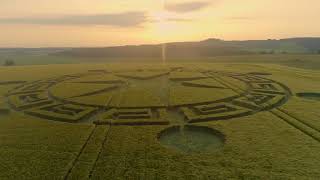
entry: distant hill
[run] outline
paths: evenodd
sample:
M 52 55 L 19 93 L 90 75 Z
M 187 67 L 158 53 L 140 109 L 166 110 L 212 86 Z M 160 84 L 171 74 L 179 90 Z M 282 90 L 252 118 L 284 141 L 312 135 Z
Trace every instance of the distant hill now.
M 254 54 L 275 54 L 279 53 L 284 54 L 299 54 L 320 53 L 320 38 L 289 38 L 291 39 L 269 40 L 258 40 L 236 41 L 226 41 L 218 39 L 209 39 L 198 42 L 181 42 L 167 43 L 167 56 L 170 58 L 201 57 L 208 57 L 222 55 L 231 55 Z M 54 55 L 61 56 L 84 57 L 161 57 L 161 44 L 156 45 L 123 46 L 114 47 L 92 48 L 74 48 L 54 53 Z
M 288 39 L 282 39 L 276 40 L 272 39 L 266 40 L 257 40 L 235 41 L 226 41 L 218 39 L 209 39 L 197 42 L 179 42 L 167 43 L 167 54 L 168 58 L 183 58 L 208 57 L 226 55 L 239 55 L 262 54 L 320 54 L 320 38 L 292 38 Z M 7 49 L 0 49 L 0 54 L 48 54 L 52 56 L 75 57 L 80 57 L 89 58 L 87 57 L 116 58 L 120 57 L 126 58 L 130 57 L 135 58 L 145 57 L 148 58 L 156 58 L 161 57 L 161 44 L 154 45 L 136 45 L 112 47 L 90 48 L 43 48 L 29 49 L 25 48 Z
M 41 55 L 54 54 L 58 52 L 66 51 L 67 50 L 71 50 L 71 48 L 0 48 L 0 58 L 3 57 L 7 57 L 19 55 L 23 56 L 24 55 L 33 55 L 37 56 Z
M 253 53 L 245 49 L 242 49 L 222 43 L 216 43 L 215 41 L 207 40 L 206 41 L 196 42 L 181 42 L 167 43 L 167 57 L 178 57 L 182 58 L 189 57 L 207 57 L 219 55 L 231 55 L 248 54 Z M 157 45 L 142 45 L 134 46 L 136 45 L 128 46 L 109 47 L 101 48 L 76 48 L 69 50 L 59 52 L 53 54 L 60 56 L 85 57 L 150 57 L 154 58 L 157 57 L 161 57 L 162 53 L 161 50 L 163 45 L 159 44 Z

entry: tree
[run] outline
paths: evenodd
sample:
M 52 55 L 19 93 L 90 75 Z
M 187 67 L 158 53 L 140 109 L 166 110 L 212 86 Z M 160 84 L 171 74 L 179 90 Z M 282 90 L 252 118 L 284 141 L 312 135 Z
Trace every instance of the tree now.
M 317 52 L 317 54 L 320 54 L 320 48 Z
M 267 52 L 265 51 L 261 51 L 258 53 L 263 54 L 267 54 Z
M 15 63 L 12 59 L 9 59 L 5 60 L 5 61 L 3 65 L 6 66 L 14 66 L 15 64 Z

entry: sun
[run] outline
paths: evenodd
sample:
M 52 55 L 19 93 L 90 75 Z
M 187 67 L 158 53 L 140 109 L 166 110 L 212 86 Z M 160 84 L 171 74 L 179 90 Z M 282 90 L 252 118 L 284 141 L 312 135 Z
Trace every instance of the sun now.
M 164 28 L 166 28 L 169 23 L 168 23 L 170 19 L 170 14 L 168 12 L 164 11 L 159 11 L 161 12 L 157 12 L 153 13 L 153 18 L 156 24 L 158 24 Z
M 164 11 L 158 11 L 160 12 L 156 12 L 152 13 L 153 21 L 154 22 L 153 25 L 152 25 L 156 35 L 157 35 L 158 38 L 161 38 L 161 40 L 167 40 L 169 32 L 173 30 L 174 29 L 173 25 L 170 21 L 171 16 L 170 15 L 168 12 Z

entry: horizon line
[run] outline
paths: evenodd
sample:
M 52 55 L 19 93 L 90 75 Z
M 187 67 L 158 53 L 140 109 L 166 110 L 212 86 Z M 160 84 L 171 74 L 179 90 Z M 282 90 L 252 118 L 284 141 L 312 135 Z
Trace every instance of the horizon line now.
M 141 43 L 143 44 L 130 44 L 124 45 L 104 46 L 45 46 L 31 47 L 19 46 L 7 47 L 3 46 L 2 48 L 0 45 L 0 50 L 7 49 L 72 49 L 91 48 L 111 48 L 116 47 L 135 46 L 143 46 L 154 45 L 154 46 L 165 44 L 161 43 L 153 43 L 145 44 Z M 175 43 L 201 42 L 209 40 L 216 40 L 228 42 L 234 41 L 265 41 L 272 40 L 277 41 L 281 40 L 294 39 L 320 39 L 320 36 L 297 36 L 295 37 L 281 38 L 277 38 L 257 39 L 237 40 L 228 40 L 217 38 L 208 38 L 198 41 L 174 41 L 166 42 L 164 43 L 166 44 Z

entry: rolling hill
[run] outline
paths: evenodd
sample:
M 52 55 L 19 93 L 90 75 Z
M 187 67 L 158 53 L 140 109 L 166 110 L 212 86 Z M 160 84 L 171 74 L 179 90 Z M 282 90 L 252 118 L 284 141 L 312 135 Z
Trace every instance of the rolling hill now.
M 257 40 L 235 41 L 226 41 L 218 39 L 209 39 L 197 42 L 179 42 L 167 43 L 167 56 L 173 58 L 196 57 L 209 57 L 223 55 L 265 54 L 301 54 L 320 53 L 320 38 L 292 38 L 286 39 L 275 40 L 271 39 L 267 40 Z M 84 57 L 161 57 L 161 43 L 156 45 L 136 45 L 112 47 L 90 48 L 74 48 L 52 53 L 51 55 L 61 56 Z

